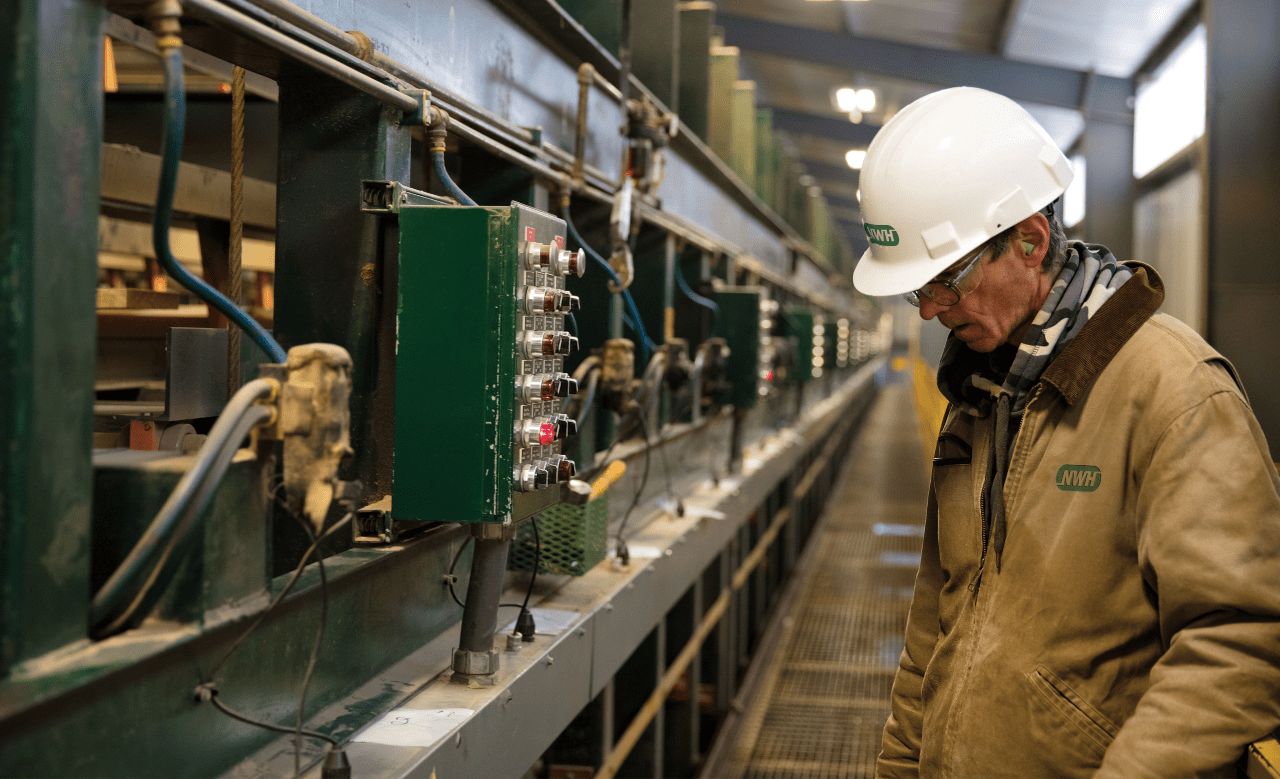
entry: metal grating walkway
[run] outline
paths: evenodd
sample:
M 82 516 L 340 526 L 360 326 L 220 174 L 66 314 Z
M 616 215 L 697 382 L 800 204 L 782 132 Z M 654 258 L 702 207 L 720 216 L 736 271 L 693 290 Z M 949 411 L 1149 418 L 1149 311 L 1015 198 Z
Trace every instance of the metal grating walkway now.
M 927 483 L 909 382 L 884 386 L 853 444 L 839 484 L 827 507 L 828 517 L 812 560 L 772 657 L 764 659 L 766 671 L 742 721 L 731 755 L 736 775 L 751 779 L 872 777 L 898 659 L 919 556 L 927 495 Z

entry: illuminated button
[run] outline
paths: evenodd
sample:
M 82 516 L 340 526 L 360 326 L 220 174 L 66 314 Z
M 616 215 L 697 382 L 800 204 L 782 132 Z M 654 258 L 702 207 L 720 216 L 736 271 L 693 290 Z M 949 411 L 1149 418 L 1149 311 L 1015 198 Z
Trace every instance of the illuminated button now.
M 533 402 L 553 399 L 556 395 L 559 379 L 559 374 L 518 375 L 515 380 L 516 394 L 517 401 L 526 402 Z
M 523 462 L 525 463 L 518 463 L 514 468 L 513 480 L 516 490 L 523 492 L 532 492 L 538 489 L 538 466 L 533 463 Z M 543 468 L 543 474 L 548 473 Z
M 556 426 L 553 420 L 545 417 L 518 420 L 515 424 L 515 439 L 518 444 L 529 446 L 536 445 L 548 445 L 555 441 L 556 433 Z
M 555 274 L 562 276 L 575 275 L 581 278 L 585 269 L 585 252 L 580 249 L 575 252 L 568 250 L 560 250 L 551 269 Z
M 557 343 L 556 338 L 559 334 L 554 331 L 531 330 L 522 332 L 518 335 L 520 348 L 525 357 L 531 358 L 551 356 L 557 354 L 556 347 Z
M 547 287 L 525 287 L 521 296 L 523 298 L 525 310 L 529 313 L 551 313 L 561 309 L 561 299 L 566 293 Z
M 552 246 L 535 242 L 529 242 L 524 251 L 524 261 L 527 268 L 531 270 L 549 270 L 552 262 Z
M 558 466 L 558 476 L 560 482 L 567 482 L 576 476 L 576 465 L 574 461 L 567 458 L 568 457 L 560 456 Z

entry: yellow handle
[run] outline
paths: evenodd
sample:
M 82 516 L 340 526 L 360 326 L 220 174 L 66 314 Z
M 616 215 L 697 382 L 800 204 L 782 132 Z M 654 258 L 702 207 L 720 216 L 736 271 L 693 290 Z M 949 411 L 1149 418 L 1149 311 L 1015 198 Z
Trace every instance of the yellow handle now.
M 620 460 L 616 460 L 608 466 L 603 474 L 593 483 L 589 500 L 593 500 L 603 494 L 625 473 L 626 467 L 625 463 Z

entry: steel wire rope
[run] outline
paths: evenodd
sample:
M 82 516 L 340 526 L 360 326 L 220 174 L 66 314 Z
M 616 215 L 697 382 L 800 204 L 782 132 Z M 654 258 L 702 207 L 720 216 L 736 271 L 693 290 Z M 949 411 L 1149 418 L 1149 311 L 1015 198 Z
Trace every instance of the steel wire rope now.
M 165 68 L 164 125 L 161 166 L 153 223 L 153 248 L 158 262 L 174 280 L 221 313 L 247 333 L 268 355 L 276 363 L 284 363 L 288 356 L 277 341 L 255 320 L 236 304 L 201 279 L 190 273 L 175 260 L 170 249 L 169 234 L 173 213 L 173 205 L 182 151 L 185 120 L 186 102 L 181 47 L 162 48 Z
M 243 293 L 243 200 L 246 70 L 237 64 L 232 70 L 231 93 L 232 100 L 231 121 L 231 159 L 230 234 L 228 260 L 227 294 L 232 302 L 239 306 Z M 228 346 L 228 397 L 234 394 L 240 387 L 241 330 L 230 324 L 227 328 Z

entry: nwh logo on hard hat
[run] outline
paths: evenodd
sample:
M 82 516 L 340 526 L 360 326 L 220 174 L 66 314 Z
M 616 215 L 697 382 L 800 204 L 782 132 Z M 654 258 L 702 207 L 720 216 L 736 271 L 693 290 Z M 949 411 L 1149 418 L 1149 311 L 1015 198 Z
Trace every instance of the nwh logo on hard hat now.
M 864 229 L 869 240 L 873 244 L 888 246 L 896 246 L 899 242 L 899 234 L 893 226 L 885 225 L 865 224 Z

